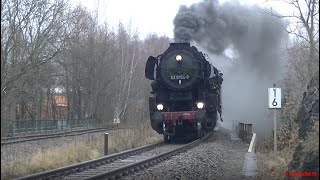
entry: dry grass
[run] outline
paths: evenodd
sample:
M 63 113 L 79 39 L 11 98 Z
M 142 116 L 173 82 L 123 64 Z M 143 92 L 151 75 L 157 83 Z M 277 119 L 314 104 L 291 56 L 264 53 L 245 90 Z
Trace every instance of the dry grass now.
M 319 120 L 317 121 L 315 121 L 314 125 L 311 131 L 309 132 L 306 140 L 302 142 L 303 151 L 305 154 L 309 153 L 311 155 L 319 155 Z M 303 157 L 307 160 L 305 161 L 308 161 L 308 157 Z
M 267 142 L 267 145 L 261 148 L 261 146 L 257 151 L 257 155 L 259 160 L 258 167 L 258 173 L 256 179 L 260 179 L 264 180 L 271 179 L 284 179 L 286 178 L 285 174 L 288 170 L 288 166 L 292 159 L 297 146 L 299 145 L 300 141 L 298 137 L 298 127 L 295 123 L 294 128 L 295 129 L 291 129 L 289 139 L 279 138 L 277 139 L 281 141 L 278 143 L 283 145 L 281 149 L 276 153 L 273 152 L 273 145 L 270 145 L 270 142 Z M 302 161 L 308 161 L 308 156 L 313 153 L 312 157 L 319 155 L 319 124 L 317 121 L 314 126 L 313 131 L 309 132 L 306 140 L 301 141 L 303 148 L 303 152 Z M 286 133 L 290 132 L 286 129 L 281 129 L 281 133 Z M 302 172 L 301 167 L 295 172 Z M 290 177 L 293 179 L 298 179 L 302 177 Z M 289 127 L 285 125 L 284 128 Z M 301 161 L 301 166 L 303 164 Z
M 258 171 L 256 179 L 266 180 L 273 179 L 284 179 L 285 177 L 285 172 L 287 172 L 288 166 L 288 165 L 292 159 L 292 156 L 294 152 L 294 148 L 286 148 L 281 151 L 279 151 L 276 153 L 269 151 L 268 153 L 264 152 L 258 152 L 257 155 L 259 160 L 258 165 Z
M 74 140 L 72 143 L 66 144 L 62 147 L 55 148 L 44 150 L 40 150 L 29 158 L 18 161 L 12 162 L 8 164 L 1 164 L 1 179 L 10 179 L 19 177 L 39 172 L 64 166 L 69 165 L 76 163 L 98 158 L 103 156 L 104 152 L 103 146 L 104 144 L 104 137 L 92 137 L 88 136 L 88 139 L 82 141 L 78 140 Z M 137 128 L 133 129 L 116 131 L 115 133 L 109 133 L 109 154 L 110 154 L 152 143 L 158 142 L 162 140 L 162 136 L 151 130 L 150 126 L 148 124 L 144 124 Z
M 259 160 L 258 164 L 258 168 L 257 179 L 284 179 L 285 177 L 284 175 L 292 158 L 294 151 L 298 144 L 297 140 L 298 138 L 298 126 L 295 122 L 287 120 L 277 132 L 277 137 L 278 135 L 277 142 L 278 151 L 276 154 L 273 150 L 273 137 L 266 141 L 263 146 L 257 148 L 257 155 Z

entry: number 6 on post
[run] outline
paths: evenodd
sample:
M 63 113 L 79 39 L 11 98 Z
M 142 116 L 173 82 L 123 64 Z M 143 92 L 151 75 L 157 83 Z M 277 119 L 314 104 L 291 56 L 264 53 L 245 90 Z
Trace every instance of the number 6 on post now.
M 278 108 L 276 109 L 281 108 L 281 88 L 268 88 L 268 100 L 269 108 L 273 109 Z

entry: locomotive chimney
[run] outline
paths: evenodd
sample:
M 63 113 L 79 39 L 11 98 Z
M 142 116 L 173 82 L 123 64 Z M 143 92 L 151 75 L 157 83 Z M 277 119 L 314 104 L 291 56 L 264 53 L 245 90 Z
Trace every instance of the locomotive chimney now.
M 184 42 L 182 43 L 178 42 L 180 43 L 177 42 L 173 42 L 175 43 L 170 43 L 170 46 L 186 46 L 190 47 L 190 43 L 188 42 Z

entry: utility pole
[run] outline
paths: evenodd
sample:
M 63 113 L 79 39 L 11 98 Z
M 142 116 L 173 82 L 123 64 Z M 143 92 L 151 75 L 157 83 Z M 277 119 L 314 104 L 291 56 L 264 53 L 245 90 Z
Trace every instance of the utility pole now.
M 277 130 L 276 115 L 276 109 L 273 109 L 274 113 L 274 152 L 277 152 Z

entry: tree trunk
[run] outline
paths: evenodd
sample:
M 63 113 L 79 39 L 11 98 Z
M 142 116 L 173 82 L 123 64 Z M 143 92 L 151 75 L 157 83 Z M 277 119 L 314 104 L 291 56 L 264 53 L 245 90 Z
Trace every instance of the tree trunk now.
M 78 99 L 78 113 L 77 111 L 78 115 L 78 119 L 81 119 L 82 117 L 82 96 L 80 87 L 79 86 L 77 91 Z

